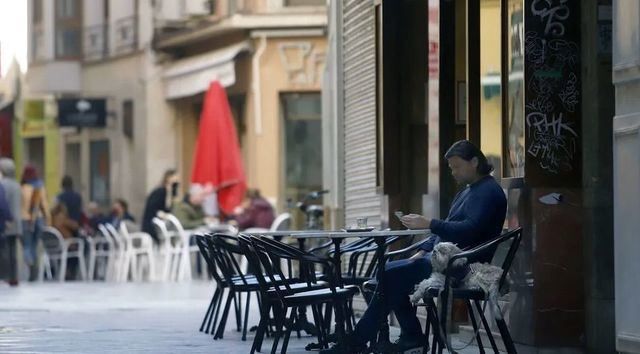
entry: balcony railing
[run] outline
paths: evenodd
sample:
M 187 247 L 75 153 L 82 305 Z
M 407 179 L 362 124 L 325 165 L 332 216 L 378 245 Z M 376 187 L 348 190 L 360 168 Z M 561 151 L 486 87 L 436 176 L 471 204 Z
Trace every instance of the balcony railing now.
M 108 55 L 108 25 L 104 24 L 89 26 L 84 29 L 84 61 L 96 61 L 105 59 Z
M 138 45 L 137 16 L 132 16 L 120 19 L 115 22 L 114 27 L 115 32 L 114 37 L 115 55 L 121 55 L 130 53 L 136 50 Z

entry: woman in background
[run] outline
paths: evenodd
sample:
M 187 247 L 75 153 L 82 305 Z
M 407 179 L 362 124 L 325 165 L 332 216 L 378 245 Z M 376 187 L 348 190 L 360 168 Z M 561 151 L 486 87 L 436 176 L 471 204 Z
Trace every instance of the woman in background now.
M 25 262 L 29 268 L 29 281 L 36 281 L 37 273 L 37 246 L 40 233 L 45 225 L 50 224 L 51 220 L 47 203 L 47 194 L 43 182 L 40 178 L 36 169 L 33 165 L 27 164 L 23 170 L 21 182 L 22 206 L 23 241 Z

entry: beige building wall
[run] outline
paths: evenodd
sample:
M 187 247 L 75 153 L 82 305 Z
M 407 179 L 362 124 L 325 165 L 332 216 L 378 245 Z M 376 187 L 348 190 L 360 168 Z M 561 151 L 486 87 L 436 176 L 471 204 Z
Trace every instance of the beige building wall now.
M 284 154 L 283 113 L 281 109 L 280 98 L 281 93 L 306 92 L 320 92 L 322 75 L 327 44 L 326 38 L 301 37 L 297 38 L 263 38 L 259 36 L 254 41 L 254 61 L 258 63 L 260 70 L 252 75 L 252 88 L 247 96 L 246 114 L 247 134 L 245 156 L 248 186 L 260 189 L 263 195 L 275 203 L 279 211 L 284 209 Z M 256 99 L 256 94 L 260 94 L 260 99 Z

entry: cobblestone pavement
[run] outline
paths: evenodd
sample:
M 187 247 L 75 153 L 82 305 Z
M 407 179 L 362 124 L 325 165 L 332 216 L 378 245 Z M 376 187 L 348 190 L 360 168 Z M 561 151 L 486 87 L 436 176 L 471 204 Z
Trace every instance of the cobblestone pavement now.
M 231 313 L 224 339 L 215 341 L 210 336 L 198 331 L 203 316 L 214 288 L 209 282 L 196 281 L 188 283 L 143 283 L 139 284 L 85 283 L 21 283 L 19 287 L 11 288 L 4 283 L 0 283 L 0 353 L 207 353 L 244 354 L 249 352 L 253 335 L 249 334 L 246 342 L 242 342 L 239 333 L 235 331 L 235 319 Z M 306 344 L 316 340 L 312 336 L 299 339 L 292 335 L 288 353 L 310 353 L 303 350 Z M 258 323 L 258 310 L 254 303 L 250 315 L 250 325 Z M 269 352 L 271 342 L 266 340 L 262 352 Z M 478 353 L 477 348 L 469 347 L 464 353 Z

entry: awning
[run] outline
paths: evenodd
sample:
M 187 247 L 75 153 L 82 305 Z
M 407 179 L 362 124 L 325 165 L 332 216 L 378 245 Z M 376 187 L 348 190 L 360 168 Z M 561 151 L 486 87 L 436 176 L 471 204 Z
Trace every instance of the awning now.
M 232 86 L 235 82 L 235 59 L 238 54 L 251 49 L 250 41 L 246 41 L 207 53 L 176 61 L 168 66 L 164 71 L 163 76 L 165 84 L 165 99 L 176 99 L 206 92 L 209 86 L 212 81 L 218 81 L 224 87 Z

